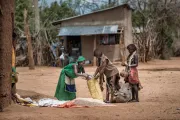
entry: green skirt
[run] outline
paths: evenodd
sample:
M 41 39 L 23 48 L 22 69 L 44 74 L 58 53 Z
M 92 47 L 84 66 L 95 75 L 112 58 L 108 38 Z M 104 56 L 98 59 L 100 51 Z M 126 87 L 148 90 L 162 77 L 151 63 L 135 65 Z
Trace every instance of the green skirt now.
M 69 92 L 65 90 L 65 85 L 66 87 L 65 82 L 65 73 L 63 70 L 60 75 L 58 83 L 56 88 L 55 97 L 59 100 L 63 101 L 66 100 L 64 101 L 68 100 L 72 100 L 76 98 L 76 93 L 74 92 Z

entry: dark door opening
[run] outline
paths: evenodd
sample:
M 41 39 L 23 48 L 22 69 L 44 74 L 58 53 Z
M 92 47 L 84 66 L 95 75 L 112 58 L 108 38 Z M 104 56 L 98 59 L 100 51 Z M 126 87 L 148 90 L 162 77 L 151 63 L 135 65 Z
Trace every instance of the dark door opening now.
M 82 53 L 81 48 L 82 50 L 81 45 L 81 36 L 68 36 L 67 39 L 67 51 L 69 54 L 69 56 L 74 57 L 72 58 L 77 59 L 81 54 L 82 56 Z

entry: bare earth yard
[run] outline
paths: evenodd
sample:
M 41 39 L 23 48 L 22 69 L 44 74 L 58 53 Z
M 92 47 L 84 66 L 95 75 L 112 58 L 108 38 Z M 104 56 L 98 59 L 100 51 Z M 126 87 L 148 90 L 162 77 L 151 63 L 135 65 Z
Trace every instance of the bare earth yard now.
M 139 68 L 139 73 L 140 79 L 144 88 L 140 92 L 140 103 L 127 103 L 115 104 L 115 107 L 104 107 L 82 108 L 71 108 L 67 109 L 59 108 L 49 108 L 27 107 L 13 104 L 2 113 L 0 113 L 0 120 L 62 120 L 109 120 L 142 119 L 174 119 L 180 119 L 180 110 L 176 110 L 180 107 L 180 58 L 172 58 L 171 60 L 167 60 L 163 61 L 159 60 L 154 60 L 145 64 L 140 63 Z M 18 68 L 17 70 L 19 73 L 19 81 L 17 85 L 18 91 L 19 94 L 25 97 L 28 96 L 34 99 L 37 99 L 47 97 L 53 97 L 60 72 L 60 68 L 50 67 L 37 67 L 36 70 L 31 71 L 26 68 Z M 77 89 L 77 93 L 78 97 L 90 97 L 85 79 L 78 78 L 76 81 Z M 95 70 L 95 67 L 86 67 L 86 73 L 93 74 Z M 121 64 L 116 64 L 120 72 L 124 68 L 119 65 Z M 123 79 L 120 80 L 123 81 Z

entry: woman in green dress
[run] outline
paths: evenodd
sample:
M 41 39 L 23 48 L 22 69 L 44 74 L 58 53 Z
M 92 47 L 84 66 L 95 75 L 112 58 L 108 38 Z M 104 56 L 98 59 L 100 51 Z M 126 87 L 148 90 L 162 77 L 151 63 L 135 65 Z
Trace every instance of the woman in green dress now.
M 80 76 L 85 77 L 87 80 L 89 77 L 89 75 L 85 73 L 84 67 L 83 67 L 85 63 L 85 58 L 82 56 L 80 56 L 77 61 L 76 63 L 72 63 L 68 65 L 63 68 L 60 74 L 59 80 L 56 88 L 55 97 L 59 100 L 63 101 L 64 100 L 72 100 L 76 98 L 76 90 L 74 78 L 76 78 Z

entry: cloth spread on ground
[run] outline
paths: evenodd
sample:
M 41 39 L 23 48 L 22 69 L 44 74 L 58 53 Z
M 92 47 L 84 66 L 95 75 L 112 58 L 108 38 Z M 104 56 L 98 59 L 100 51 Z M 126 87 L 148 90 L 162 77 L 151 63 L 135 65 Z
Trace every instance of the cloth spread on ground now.
M 88 108 L 88 106 L 80 106 L 75 104 L 74 101 L 74 100 L 67 102 L 61 105 L 58 105 L 57 108 Z
M 114 106 L 116 105 L 108 104 L 107 104 L 100 100 L 89 98 L 79 98 L 69 101 L 61 101 L 53 99 L 47 98 L 40 99 L 38 102 L 34 101 L 29 98 L 26 98 L 24 99 L 20 97 L 21 101 L 21 102 L 18 103 L 21 105 L 31 107 L 49 107 L 64 108 L 86 108 L 90 107 L 105 106 Z
M 13 96 L 15 96 L 17 101 L 16 102 L 21 105 L 26 106 L 38 106 L 37 102 L 32 100 L 32 99 L 28 97 L 29 98 L 23 98 L 18 94 L 17 93 Z
M 74 102 L 76 105 L 85 106 L 108 106 L 111 104 L 107 104 L 104 102 L 103 101 L 91 98 L 78 98 L 74 100 Z
M 89 98 L 77 98 L 77 99 L 67 102 L 56 107 L 61 108 L 83 108 L 81 107 L 86 108 L 92 107 L 103 106 L 114 106 L 116 105 L 108 104 L 107 104 L 100 100 Z
M 43 107 L 55 107 L 63 104 L 69 101 L 61 101 L 48 98 L 43 98 L 45 99 L 40 99 L 38 102 L 38 106 Z

